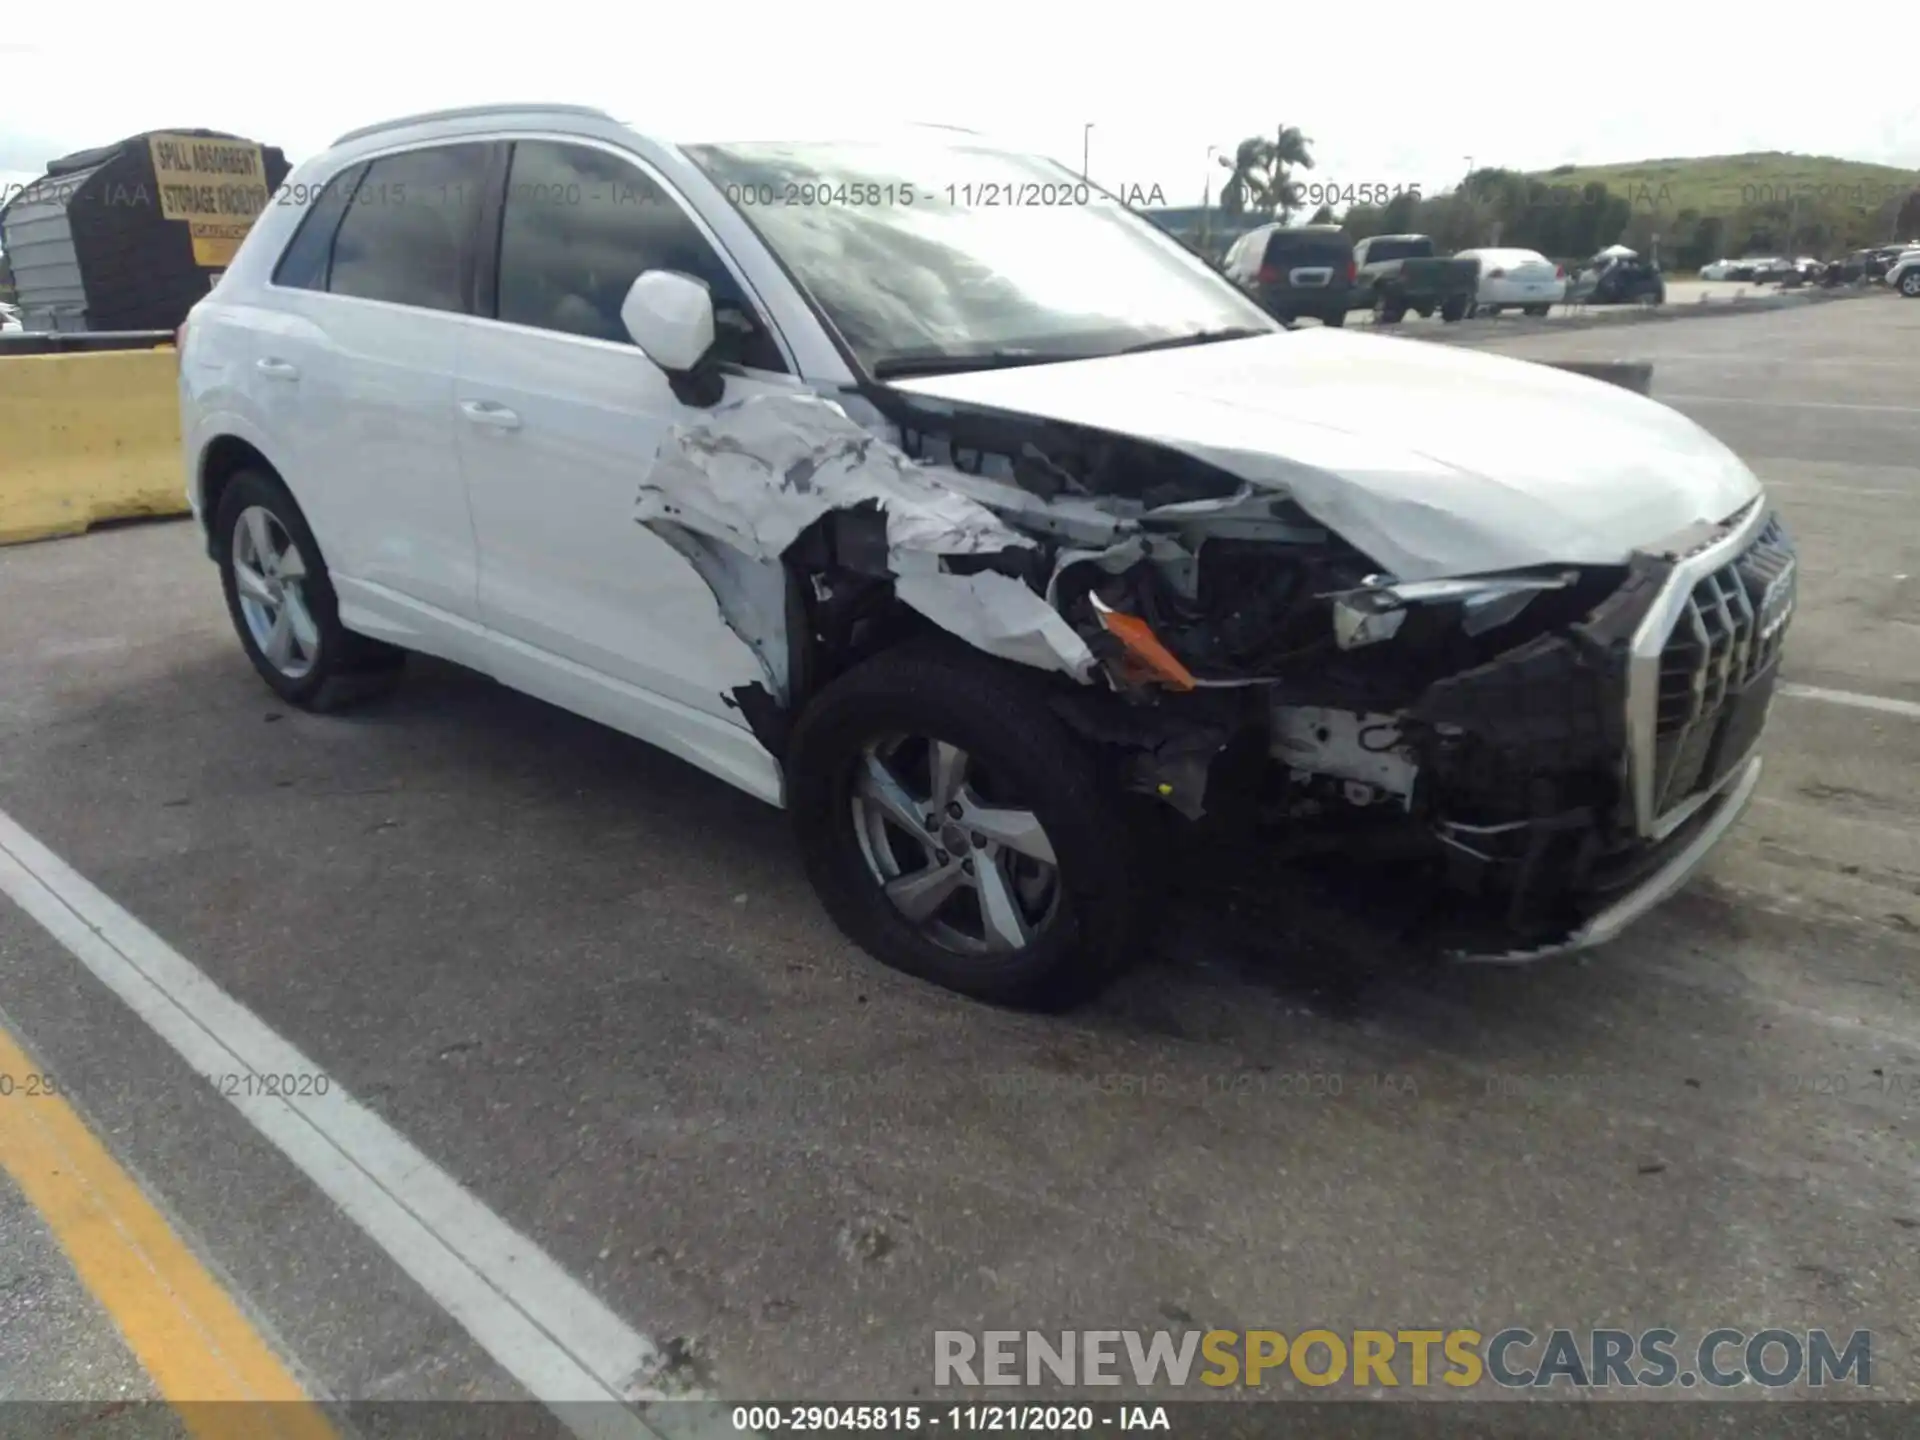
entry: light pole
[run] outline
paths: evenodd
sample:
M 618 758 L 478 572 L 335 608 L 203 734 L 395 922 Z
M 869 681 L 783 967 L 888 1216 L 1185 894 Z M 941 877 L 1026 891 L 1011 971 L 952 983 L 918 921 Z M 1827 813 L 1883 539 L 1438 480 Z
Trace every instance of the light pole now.
M 1090 133 L 1094 126 L 1094 122 L 1084 122 L 1083 127 L 1083 148 L 1082 177 L 1083 181 L 1089 180 Z
M 1466 164 L 1466 172 L 1463 180 L 1471 176 L 1474 170 L 1474 157 L 1470 155 L 1464 156 Z

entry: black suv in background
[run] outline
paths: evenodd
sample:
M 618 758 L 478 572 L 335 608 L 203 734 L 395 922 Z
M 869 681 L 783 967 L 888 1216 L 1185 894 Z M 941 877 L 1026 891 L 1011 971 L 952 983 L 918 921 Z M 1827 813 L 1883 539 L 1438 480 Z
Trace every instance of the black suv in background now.
M 1666 290 L 1664 275 L 1657 264 L 1635 254 L 1603 255 L 1594 257 L 1570 283 L 1567 297 L 1569 301 L 1594 305 L 1617 304 L 1665 304 Z
M 1288 323 L 1307 315 L 1333 327 L 1343 325 L 1356 272 L 1352 243 L 1336 225 L 1291 227 L 1275 224 L 1260 227 L 1239 238 L 1228 252 L 1223 268 L 1232 280 L 1255 297 L 1272 315 Z

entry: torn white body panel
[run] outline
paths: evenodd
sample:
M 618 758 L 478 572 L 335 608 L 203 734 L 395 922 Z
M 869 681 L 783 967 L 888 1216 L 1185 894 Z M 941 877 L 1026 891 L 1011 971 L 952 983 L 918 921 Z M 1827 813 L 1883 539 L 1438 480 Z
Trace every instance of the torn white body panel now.
M 1619 387 L 1540 365 L 1424 342 L 1313 329 L 1209 345 L 904 380 L 895 387 L 925 397 L 1022 413 L 1156 442 L 1291 497 L 1301 508 L 1403 580 L 1500 572 L 1545 564 L 1617 564 L 1697 521 L 1719 522 L 1759 494 L 1758 480 L 1725 445 L 1680 413 Z
M 1016 578 L 993 572 L 959 575 L 933 570 L 902 574 L 895 579 L 895 594 L 899 599 L 980 651 L 1037 668 L 1062 670 L 1085 683 L 1092 675 L 1098 661 L 1086 643 L 1052 607 Z
M 713 591 L 722 616 L 760 660 L 769 692 L 784 705 L 789 695 L 786 578 L 780 557 L 808 527 L 828 513 L 874 506 L 884 515 L 888 558 L 896 598 L 985 653 L 1088 680 L 1096 665 L 1090 649 L 1045 599 L 1020 581 L 997 571 L 958 575 L 945 570 L 941 557 L 988 555 L 1035 544 L 983 505 L 945 483 L 945 472 L 921 465 L 853 420 L 835 403 L 811 394 L 760 394 L 717 408 L 698 422 L 671 430 L 640 487 L 635 516 L 688 559 Z
M 779 561 L 748 554 L 713 538 L 667 522 L 656 522 L 651 528 L 690 563 L 712 591 L 725 623 L 752 651 L 766 677 L 769 692 L 785 698 L 790 688 L 790 661 L 787 640 L 787 577 Z
M 775 560 L 820 515 L 874 503 L 885 513 L 890 551 L 974 555 L 1033 544 L 983 506 L 945 485 L 933 473 L 852 420 L 836 404 L 811 394 L 759 394 L 717 407 L 698 422 L 671 430 L 640 487 L 636 517 L 643 525 L 662 520 L 721 541 L 746 554 Z

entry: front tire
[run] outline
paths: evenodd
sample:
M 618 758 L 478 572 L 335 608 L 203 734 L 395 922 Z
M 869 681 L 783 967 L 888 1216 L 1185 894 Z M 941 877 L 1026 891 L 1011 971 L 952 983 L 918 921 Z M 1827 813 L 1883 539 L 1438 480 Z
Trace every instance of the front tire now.
M 1451 297 L 1442 302 L 1440 309 L 1441 320 L 1446 323 L 1454 323 L 1463 319 L 1467 313 L 1469 301 L 1464 297 Z
M 1072 734 L 1046 703 L 1045 681 L 945 642 L 886 651 L 835 680 L 803 711 L 785 755 L 789 811 L 810 879 L 832 919 L 859 946 L 891 967 L 989 1003 L 1054 1010 L 1087 997 L 1121 968 L 1133 949 L 1140 892 L 1130 826 L 1090 747 Z
M 1898 288 L 1902 296 L 1906 298 L 1920 298 L 1920 267 L 1915 267 L 1907 270 L 1900 277 Z
M 389 687 L 396 678 L 404 655 L 391 647 L 348 632 L 339 621 L 337 600 L 318 545 L 301 511 L 283 484 L 271 473 L 250 469 L 234 474 L 222 492 L 212 523 L 214 546 L 230 617 L 250 662 L 272 690 L 288 703 L 310 710 L 326 710 Z

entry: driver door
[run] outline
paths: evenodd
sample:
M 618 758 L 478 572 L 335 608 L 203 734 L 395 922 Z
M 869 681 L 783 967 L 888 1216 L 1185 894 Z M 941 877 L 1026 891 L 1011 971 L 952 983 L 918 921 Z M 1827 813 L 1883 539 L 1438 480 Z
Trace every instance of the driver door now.
M 482 259 L 479 318 L 470 324 L 457 369 L 453 421 L 476 534 L 478 617 L 495 636 L 503 677 L 652 739 L 657 725 L 608 711 L 635 690 L 743 727 L 727 693 L 763 678 L 753 654 L 723 623 L 712 592 L 683 557 L 633 518 L 638 487 L 669 428 L 702 415 L 674 397 L 667 378 L 627 336 L 619 308 L 633 279 L 648 269 L 678 270 L 706 282 L 715 300 L 717 345 L 726 373 L 726 399 L 798 385 L 772 333 L 695 218 L 635 157 L 586 140 L 515 140 L 498 181 L 497 254 Z

